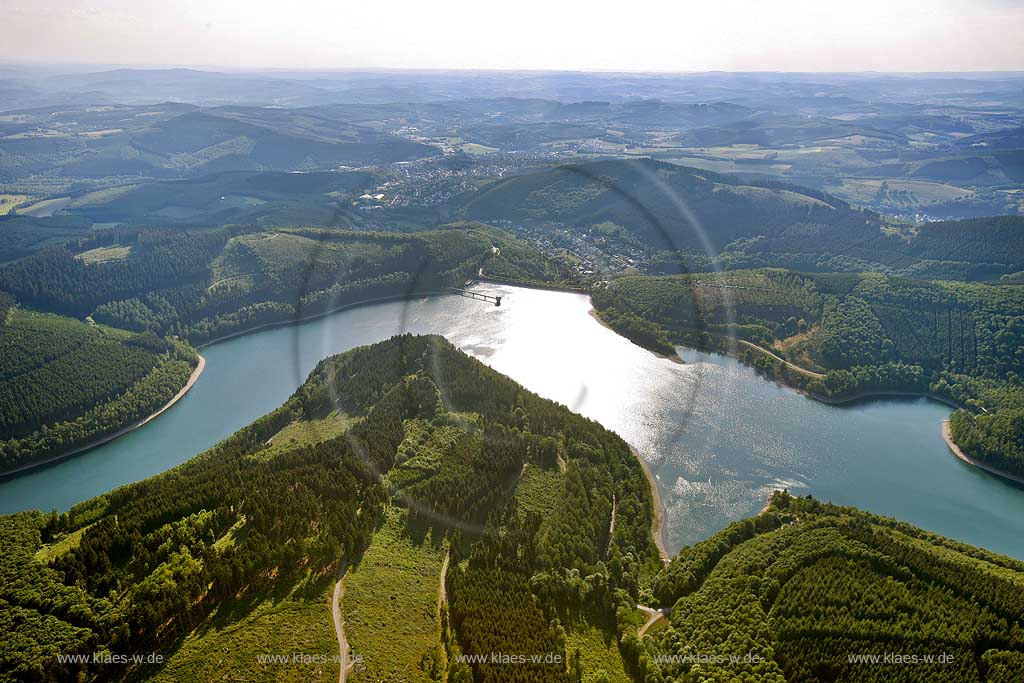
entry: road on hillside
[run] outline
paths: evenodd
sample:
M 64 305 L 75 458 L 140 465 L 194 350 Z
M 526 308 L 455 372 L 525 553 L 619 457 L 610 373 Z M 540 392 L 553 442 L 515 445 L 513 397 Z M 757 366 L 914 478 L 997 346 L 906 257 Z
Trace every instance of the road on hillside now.
M 341 604 L 344 594 L 344 589 L 343 585 L 344 573 L 335 585 L 332 604 L 332 611 L 334 624 L 339 647 L 340 658 L 339 663 L 339 683 L 344 683 L 351 667 L 349 646 L 344 634 L 344 623 L 341 611 Z

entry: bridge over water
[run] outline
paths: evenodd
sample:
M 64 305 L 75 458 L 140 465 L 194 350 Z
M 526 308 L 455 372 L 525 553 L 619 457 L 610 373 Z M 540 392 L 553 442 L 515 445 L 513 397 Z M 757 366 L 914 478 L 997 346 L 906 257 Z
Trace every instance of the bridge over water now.
M 451 291 L 467 298 L 493 303 L 496 306 L 500 306 L 502 297 L 498 296 L 489 295 L 470 290 L 458 288 L 452 288 Z

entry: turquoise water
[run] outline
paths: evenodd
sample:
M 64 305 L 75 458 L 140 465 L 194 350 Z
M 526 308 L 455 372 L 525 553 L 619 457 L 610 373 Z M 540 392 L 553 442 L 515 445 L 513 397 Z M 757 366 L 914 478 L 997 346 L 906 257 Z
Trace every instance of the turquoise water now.
M 925 399 L 887 399 L 840 407 L 823 405 L 764 380 L 733 359 L 681 349 L 684 365 L 655 357 L 598 324 L 589 314 L 589 299 L 580 295 L 484 284 L 479 290 L 503 295 L 502 307 L 452 296 L 382 304 L 340 312 L 320 319 L 243 336 L 205 348 L 206 370 L 189 393 L 163 415 L 130 434 L 64 462 L 0 484 L 0 514 L 30 508 L 59 509 L 177 465 L 284 402 L 321 358 L 406 331 L 443 334 L 459 347 L 534 390 L 608 426 L 626 438 L 652 466 L 666 510 L 666 538 L 670 551 L 705 537 L 732 521 L 757 513 L 774 487 L 901 518 L 935 532 L 1024 559 L 1024 491 L 964 464 L 951 455 L 940 437 L 940 426 L 950 409 Z

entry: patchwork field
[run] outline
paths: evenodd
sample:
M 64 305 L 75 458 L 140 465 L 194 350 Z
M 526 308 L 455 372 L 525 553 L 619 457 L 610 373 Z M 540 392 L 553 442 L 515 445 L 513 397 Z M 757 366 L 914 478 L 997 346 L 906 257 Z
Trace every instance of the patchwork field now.
M 528 465 L 524 470 L 516 489 L 516 494 L 521 512 L 535 512 L 544 516 L 549 515 L 555 508 L 564 488 L 564 482 L 565 476 L 557 469 L 549 469 Z
M 849 178 L 828 187 L 829 191 L 849 201 L 878 208 L 905 209 L 921 208 L 957 200 L 968 199 L 974 195 L 973 191 L 945 183 L 916 180 L 886 179 L 857 179 Z

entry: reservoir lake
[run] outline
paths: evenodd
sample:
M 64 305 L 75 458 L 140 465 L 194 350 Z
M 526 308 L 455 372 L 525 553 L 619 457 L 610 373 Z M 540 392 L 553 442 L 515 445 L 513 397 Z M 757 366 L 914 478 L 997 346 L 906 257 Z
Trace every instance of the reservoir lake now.
M 343 310 L 315 320 L 255 332 L 205 347 L 206 369 L 190 392 L 158 418 L 115 440 L 68 460 L 0 483 L 0 514 L 33 508 L 66 510 L 73 504 L 176 466 L 283 403 L 321 358 L 405 332 L 441 334 L 468 353 L 533 390 L 607 426 L 631 443 L 652 468 L 666 510 L 665 539 L 670 553 L 710 535 L 728 523 L 757 513 L 777 488 L 894 517 L 971 544 L 1024 559 L 1024 490 L 961 462 L 948 451 L 939 431 L 951 408 L 925 398 L 887 398 L 840 406 L 824 405 L 764 379 L 732 358 L 679 348 L 684 365 L 656 356 L 603 327 L 590 314 L 590 299 L 585 295 L 480 283 L 474 290 L 502 296 L 501 307 L 453 295 L 390 302 Z

